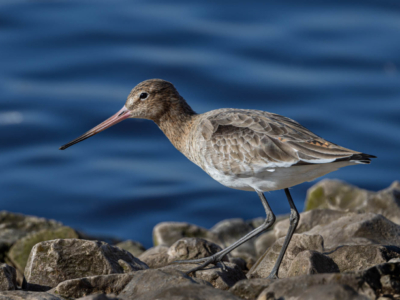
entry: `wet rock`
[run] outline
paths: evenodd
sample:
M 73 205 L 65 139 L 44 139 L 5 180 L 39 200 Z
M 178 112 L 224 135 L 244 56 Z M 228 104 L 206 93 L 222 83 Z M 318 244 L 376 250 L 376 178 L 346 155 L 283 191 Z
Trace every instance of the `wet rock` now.
M 126 241 L 116 244 L 116 246 L 129 252 L 134 256 L 137 257 L 139 256 L 146 251 L 145 247 L 140 243 L 135 241 L 130 240 L 126 240 Z
M 247 223 L 242 219 L 232 219 L 224 220 L 218 223 L 209 230 L 216 235 L 221 243 L 221 247 L 225 248 L 231 245 L 244 236 L 248 233 L 255 229 Z M 254 258 L 256 257 L 255 243 L 255 238 L 253 238 L 232 251 L 230 254 L 232 256 L 241 257 L 246 260 L 249 255 Z M 245 254 L 243 258 L 241 253 Z
M 157 268 L 162 267 L 168 264 L 168 254 L 167 254 L 169 247 L 162 245 L 158 246 L 156 246 L 151 248 L 147 250 L 138 257 L 138 258 L 149 266 L 149 268 Z
M 0 267 L 0 291 L 5 291 L 14 290 L 17 288 L 16 277 L 16 270 L 12 267 L 6 264 L 1 264 Z
M 169 248 L 167 252 L 168 258 L 168 263 L 171 263 L 177 260 L 186 260 L 203 258 L 208 257 L 222 250 L 222 248 L 214 243 L 208 241 L 203 239 L 197 238 L 182 238 L 176 242 Z M 228 261 L 228 258 L 224 258 L 225 261 Z
M 9 252 L 8 257 L 17 270 L 23 273 L 30 253 L 33 246 L 40 242 L 49 240 L 58 239 L 78 238 L 79 237 L 75 230 L 69 227 L 63 227 L 65 226 L 54 229 L 44 229 L 40 231 L 32 233 L 20 239 L 11 247 Z
M 41 292 L 21 291 L 2 291 L 4 292 L 0 292 L 0 299 L 5 300 L 66 300 L 62 298 L 45 292 Z
M 11 246 L 19 239 L 25 236 L 30 233 L 36 232 L 45 229 L 54 229 L 62 226 L 62 224 L 53 220 L 49 220 L 32 216 L 28 216 L 20 214 L 17 214 L 5 211 L 0 211 L 0 261 L 5 261 L 5 256 Z
M 397 181 L 393 182 L 391 186 L 386 189 L 376 192 L 364 190 L 359 188 L 337 180 L 330 180 L 326 179 L 319 182 L 309 189 L 307 194 L 307 198 L 305 206 L 305 210 L 310 210 L 318 208 L 327 208 L 335 210 L 362 212 L 360 213 L 370 212 L 383 215 L 388 219 L 397 224 L 400 224 L 400 182 Z
M 152 293 L 163 292 L 169 288 L 183 285 L 183 286 L 187 287 L 193 285 L 200 285 L 195 280 L 186 275 L 182 272 L 172 269 L 167 270 L 155 269 L 150 269 L 148 270 L 140 271 L 135 274 L 134 278 L 127 284 L 123 290 L 118 296 L 122 298 L 132 299 L 136 299 L 144 295 L 144 299 L 156 299 L 153 297 L 148 297 L 147 294 L 151 292 Z
M 275 281 L 274 279 L 260 278 L 252 278 L 254 279 L 250 279 L 242 280 L 238 281 L 229 291 L 233 294 L 239 297 L 248 300 L 258 299 L 257 298 L 261 293 L 264 289 L 266 289 L 269 285 Z
M 118 295 L 132 279 L 137 272 L 130 272 L 132 273 L 120 274 L 116 274 L 93 276 L 81 278 L 67 280 L 60 283 L 54 288 L 47 292 L 54 294 L 59 295 L 66 298 L 77 298 L 87 296 L 87 295 L 103 293 L 108 294 L 114 294 Z
M 326 249 L 333 249 L 339 246 L 346 245 L 355 245 L 378 244 L 400 246 L 400 226 L 390 221 L 381 215 L 370 213 L 361 214 L 349 213 L 348 214 L 326 225 L 317 225 L 307 232 L 307 234 L 320 234 L 324 240 L 324 245 Z
M 153 230 L 153 240 L 154 246 L 162 245 L 166 246 L 170 246 L 182 238 L 187 237 L 196 237 L 205 239 L 215 243 L 219 244 L 219 241 L 216 235 L 204 228 L 192 224 L 181 222 L 162 222 L 155 226 Z
M 336 263 L 329 257 L 318 252 L 310 250 L 306 250 L 298 254 L 292 262 L 288 271 L 287 277 L 299 276 L 303 275 L 325 273 L 338 273 L 339 269 Z
M 28 283 L 38 285 L 45 287 L 55 287 L 61 282 L 70 279 L 79 278 L 96 275 L 103 275 L 117 273 L 126 273 L 138 270 L 148 269 L 147 265 L 126 251 L 110 245 L 104 242 L 73 239 L 56 239 L 58 240 L 47 241 L 36 244 L 31 251 L 25 271 L 25 276 Z
M 278 276 L 281 278 L 287 277 L 288 271 L 292 262 L 299 253 L 308 250 L 313 250 L 319 252 L 323 252 L 323 238 L 319 235 L 298 234 L 294 234 L 285 254 L 278 272 Z M 284 242 L 284 238 L 280 238 L 266 251 L 264 255 L 260 257 L 256 263 L 250 270 L 247 274 L 247 278 L 266 278 L 270 273 L 278 257 L 280 251 Z
M 387 262 L 393 258 L 400 258 L 400 248 L 394 246 L 372 245 L 352 245 L 350 246 L 341 246 L 329 252 L 323 253 L 330 257 L 335 263 L 339 267 L 340 272 L 351 272 L 363 270 L 367 269 L 376 265 L 381 264 Z
M 194 278 L 203 280 L 209 282 L 213 286 L 219 289 L 226 290 L 233 286 L 237 282 L 246 278 L 240 267 L 232 263 L 224 263 L 224 265 L 220 264 L 216 266 L 213 265 L 209 266 L 205 269 L 196 271 L 195 274 L 189 274 L 189 276 Z M 177 264 L 175 265 L 170 265 L 163 268 L 159 269 L 164 271 L 175 270 L 183 272 L 187 272 L 198 265 L 192 264 Z
M 176 299 L 193 300 L 242 300 L 242 299 L 226 291 L 221 290 L 213 288 L 208 286 L 194 285 L 189 285 L 185 286 L 179 285 L 181 286 L 176 286 L 166 287 L 165 289 L 153 291 L 134 299 L 137 300 L 147 300 L 151 299 L 164 300 Z

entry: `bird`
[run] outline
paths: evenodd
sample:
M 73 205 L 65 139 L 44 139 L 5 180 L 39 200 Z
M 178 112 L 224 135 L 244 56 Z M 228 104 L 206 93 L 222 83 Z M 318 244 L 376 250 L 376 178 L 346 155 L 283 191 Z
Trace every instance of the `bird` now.
M 228 247 L 208 257 L 191 260 L 180 260 L 175 263 L 192 263 L 198 265 L 186 273 L 189 274 L 205 268 L 211 264 L 218 265 L 226 255 L 239 246 L 272 226 L 276 219 L 264 194 L 269 191 L 284 190 L 290 207 L 289 228 L 276 262 L 268 278 L 274 279 L 278 278 L 278 271 L 287 248 L 300 220 L 300 216 L 290 193 L 289 188 L 307 181 L 311 181 L 319 177 L 343 167 L 358 164 L 369 164 L 375 156 L 348 149 L 323 139 L 292 119 L 274 113 L 258 110 L 226 108 L 214 110 L 200 114 L 196 113 L 179 93 L 172 83 L 161 79 L 150 79 L 142 82 L 132 89 L 128 96 L 125 104 L 116 114 L 74 140 L 60 147 L 63 150 L 96 134 L 128 118 L 148 119 L 156 123 L 173 145 L 191 161 L 202 169 L 215 180 L 227 187 L 240 190 L 257 192 L 266 213 L 265 221 L 258 227 Z

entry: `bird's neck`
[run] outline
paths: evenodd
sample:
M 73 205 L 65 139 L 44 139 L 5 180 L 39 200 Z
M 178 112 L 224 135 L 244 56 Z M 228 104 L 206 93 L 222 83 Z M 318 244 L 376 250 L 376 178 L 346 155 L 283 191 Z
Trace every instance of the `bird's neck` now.
M 187 103 L 183 100 L 178 102 L 167 111 L 164 114 L 154 121 L 164 133 L 175 147 L 185 155 L 188 156 L 187 141 L 189 134 L 190 130 L 192 127 L 195 116 L 197 115 Z

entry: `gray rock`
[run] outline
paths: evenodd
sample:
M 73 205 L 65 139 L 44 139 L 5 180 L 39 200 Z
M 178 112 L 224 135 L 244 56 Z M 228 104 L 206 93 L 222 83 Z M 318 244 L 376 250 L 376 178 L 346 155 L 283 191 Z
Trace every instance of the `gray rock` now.
M 264 254 L 267 250 L 270 247 L 276 242 L 277 238 L 274 230 L 272 230 L 260 235 L 255 241 L 256 257 L 258 258 Z
M 213 288 L 208 286 L 196 285 L 182 285 L 176 286 L 167 287 L 161 290 L 156 290 L 148 293 L 137 298 L 128 298 L 126 299 L 145 300 L 153 299 L 162 300 L 204 300 L 242 300 L 242 299 L 226 291 L 221 290 Z
M 210 265 L 212 266 L 205 269 L 196 271 L 195 274 L 189 274 L 189 276 L 194 278 L 203 280 L 210 283 L 214 287 L 219 289 L 226 290 L 233 286 L 237 282 L 246 278 L 240 267 L 235 264 L 231 263 L 224 263 L 224 268 L 220 263 L 218 266 Z M 197 266 L 193 264 L 177 264 L 175 265 L 170 265 L 160 269 L 166 272 L 170 272 L 170 270 L 175 270 L 183 272 L 187 272 Z
M 134 256 L 137 257 L 141 255 L 142 253 L 146 251 L 145 247 L 140 243 L 135 241 L 130 240 L 126 240 L 126 241 L 116 244 L 116 246 L 129 252 Z
M 323 252 L 323 238 L 319 235 L 298 234 L 294 234 L 285 254 L 278 272 L 278 276 L 281 278 L 287 277 L 288 271 L 292 262 L 299 253 L 308 250 L 312 250 L 320 252 Z M 267 277 L 270 273 L 276 261 L 283 244 L 285 238 L 279 238 L 268 250 L 264 255 L 260 257 L 256 263 L 250 270 L 247 274 L 247 278 L 263 278 Z
M 4 292 L 0 292 L 0 299 L 3 300 L 66 300 L 62 298 L 45 292 L 20 291 L 2 291 Z
M 238 240 L 254 229 L 254 228 L 247 223 L 242 219 L 230 219 L 224 220 L 218 223 L 209 230 L 216 235 L 219 241 L 221 241 L 221 246 L 225 248 L 231 245 Z M 246 260 L 249 255 L 255 258 L 256 256 L 256 252 L 254 243 L 256 238 L 253 238 L 232 251 L 230 254 L 232 256 L 241 257 Z M 243 252 L 246 256 L 242 257 L 241 253 L 242 255 Z
M 396 181 L 388 188 L 377 192 L 367 191 L 337 180 L 330 180 L 326 179 L 319 182 L 309 189 L 307 194 L 307 198 L 305 206 L 306 211 L 318 208 L 327 208 L 336 210 L 360 212 L 364 213 L 369 212 L 381 214 L 396 224 L 400 224 L 400 182 Z
M 374 245 L 352 245 L 348 246 L 341 246 L 329 252 L 323 253 L 330 257 L 335 263 L 338 267 L 341 272 L 352 272 L 357 271 L 364 270 L 379 264 L 385 263 L 394 258 L 400 258 L 400 248 L 392 246 Z
M 347 215 L 325 225 L 317 225 L 305 233 L 310 234 L 320 234 L 324 240 L 324 245 L 326 249 L 333 249 L 339 246 L 346 245 L 357 245 L 378 244 L 400 246 L 400 226 L 390 221 L 381 215 L 370 213 L 361 214 L 349 213 Z
M 12 267 L 6 264 L 1 264 L 0 267 L 0 291 L 5 291 L 14 290 L 17 288 L 16 277 L 16 270 Z
M 92 241 L 73 239 L 56 239 L 58 240 L 47 241 L 36 244 L 31 251 L 25 271 L 25 276 L 28 283 L 48 287 L 55 287 L 61 282 L 70 279 L 79 278 L 96 275 L 103 275 L 117 273 L 127 273 L 133 271 L 147 269 L 148 266 L 128 252 L 119 248 L 100 241 Z
M 307 251 L 300 252 L 295 258 L 290 265 L 287 275 L 287 277 L 299 276 L 303 275 L 325 273 L 338 273 L 339 269 L 335 262 L 329 257 L 318 252 L 310 250 L 305 250 Z
M 182 238 L 176 242 L 169 248 L 167 252 L 168 258 L 168 263 L 171 263 L 177 260 L 185 260 L 203 258 L 208 257 L 222 250 L 222 248 L 216 244 L 203 239 L 197 238 Z M 224 258 L 225 261 L 230 261 L 226 258 Z
M 39 231 L 43 229 L 54 229 L 62 226 L 62 224 L 53 220 L 49 220 L 32 216 L 28 216 L 20 214 L 17 214 L 5 211 L 0 211 L 0 261 L 5 261 L 5 255 L 8 251 L 11 246 L 19 239 L 27 235 L 27 234 Z
M 347 285 L 343 284 L 327 284 L 323 286 L 313 286 L 306 290 L 298 299 L 301 300 L 322 300 L 320 299 L 329 300 L 338 300 L 336 299 L 345 300 L 369 300 L 369 298 L 358 293 L 352 288 Z
M 79 238 L 79 237 L 76 231 L 69 227 L 64 226 L 57 228 L 45 229 L 35 232 L 31 233 L 20 239 L 11 247 L 9 252 L 8 257 L 17 270 L 23 274 L 30 253 L 33 246 L 40 242 L 50 240 L 56 239 L 60 239 Z
M 181 222 L 162 222 L 155 226 L 153 230 L 153 238 L 154 246 L 162 245 L 166 246 L 170 246 L 182 238 L 187 237 L 196 237 L 205 239 L 215 243 L 220 244 L 218 239 L 215 234 L 204 228 L 192 224 Z
M 275 282 L 275 280 L 273 279 L 261 278 L 252 278 L 254 279 L 250 279 L 242 280 L 238 281 L 229 291 L 233 294 L 241 298 L 248 300 L 255 300 L 260 295 L 262 291 L 266 289 L 271 283 Z
M 86 296 L 75 300 L 118 300 L 122 299 L 117 297 L 114 295 L 96 294 L 98 295 L 92 295 Z
M 137 272 L 131 272 L 133 273 L 103 275 L 80 278 L 67 280 L 60 283 L 54 288 L 47 292 L 54 294 L 59 295 L 66 298 L 77 298 L 87 296 L 93 294 L 105 293 L 106 294 L 114 294 L 118 295 L 132 279 Z
M 186 275 L 182 272 L 172 269 L 167 270 L 155 269 L 150 269 L 148 270 L 140 271 L 135 274 L 134 278 L 127 284 L 122 292 L 118 296 L 122 298 L 132 299 L 136 299 L 144 295 L 144 300 L 149 293 L 155 293 L 162 292 L 169 288 L 183 285 L 183 286 L 187 287 L 191 285 L 199 285 L 195 280 Z M 149 297 L 146 299 L 156 299 L 153 297 Z
M 157 268 L 162 267 L 168 264 L 168 254 L 167 254 L 169 247 L 164 245 L 161 245 L 150 248 L 140 255 L 138 258 L 145 263 L 151 268 Z

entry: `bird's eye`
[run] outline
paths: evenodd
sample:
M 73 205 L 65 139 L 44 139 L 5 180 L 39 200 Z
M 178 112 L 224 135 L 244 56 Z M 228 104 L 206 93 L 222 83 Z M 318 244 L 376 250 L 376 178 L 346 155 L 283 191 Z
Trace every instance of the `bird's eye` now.
M 142 93 L 141 93 L 139 97 L 141 99 L 139 100 L 143 100 L 147 99 L 148 95 L 149 94 L 144 92 Z

